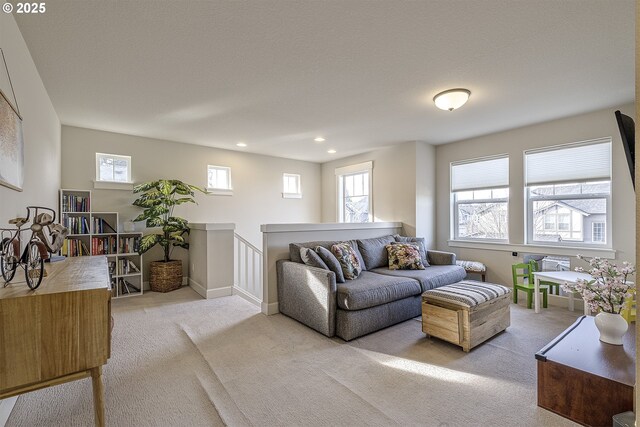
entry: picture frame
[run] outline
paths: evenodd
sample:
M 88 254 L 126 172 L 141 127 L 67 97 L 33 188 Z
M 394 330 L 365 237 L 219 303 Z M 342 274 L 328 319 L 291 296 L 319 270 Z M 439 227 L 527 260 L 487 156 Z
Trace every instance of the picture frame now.
M 21 116 L 13 105 L 0 89 L 0 185 L 10 188 L 17 191 L 22 191 L 24 182 L 24 142 L 22 120 Z

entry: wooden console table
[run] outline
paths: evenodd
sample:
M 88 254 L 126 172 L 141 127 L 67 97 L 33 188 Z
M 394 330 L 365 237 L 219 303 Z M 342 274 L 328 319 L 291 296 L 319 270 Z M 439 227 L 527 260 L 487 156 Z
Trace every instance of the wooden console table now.
M 536 354 L 538 370 L 538 406 L 549 410 L 583 425 L 592 426 L 611 425 L 613 415 L 633 410 L 633 389 L 635 382 L 635 324 L 631 324 L 621 347 L 604 343 L 599 340 L 599 333 L 591 316 L 581 316 L 576 322 Z
M 31 291 L 24 282 L 13 281 L 6 287 L 0 286 L 0 399 L 91 376 L 93 385 L 93 394 L 96 426 L 104 426 L 104 390 L 102 382 L 102 367 L 110 356 L 110 300 L 111 296 L 109 275 L 106 257 L 71 257 L 64 261 L 46 264 L 48 275 L 37 290 Z M 16 280 L 22 271 L 17 271 Z M 57 402 L 50 402 L 52 406 Z

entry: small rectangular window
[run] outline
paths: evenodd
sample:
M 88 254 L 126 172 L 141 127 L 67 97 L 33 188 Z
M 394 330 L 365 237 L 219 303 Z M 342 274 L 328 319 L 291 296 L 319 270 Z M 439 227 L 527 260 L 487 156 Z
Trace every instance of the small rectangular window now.
M 217 191 L 228 192 L 232 191 L 231 172 L 231 168 L 229 167 L 218 166 L 208 165 L 208 182 L 207 186 L 209 190 Z
M 131 157 L 127 156 L 101 153 L 96 153 L 96 181 L 100 182 L 131 183 Z
M 594 242 L 601 243 L 605 243 L 606 241 L 605 231 L 606 229 L 606 224 L 603 222 L 594 222 L 592 225 L 592 241 Z
M 283 173 L 283 192 L 282 194 L 283 198 L 302 198 L 301 183 L 301 178 L 299 174 Z
M 373 221 L 372 202 L 370 190 L 372 185 L 372 176 L 373 162 L 364 162 L 364 163 L 338 168 L 335 172 L 337 180 L 337 188 L 338 210 L 337 214 L 339 222 L 346 222 L 361 223 Z

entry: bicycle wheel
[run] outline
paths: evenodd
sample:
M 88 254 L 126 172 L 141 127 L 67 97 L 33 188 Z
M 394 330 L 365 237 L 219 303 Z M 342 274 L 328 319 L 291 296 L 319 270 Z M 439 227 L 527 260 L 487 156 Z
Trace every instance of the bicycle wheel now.
M 40 254 L 40 250 L 37 242 L 29 242 L 25 262 L 25 275 L 27 284 L 31 290 L 37 289 L 42 280 L 44 272 L 44 261 Z
M 18 254 L 14 253 L 14 246 L 9 238 L 5 238 L 0 245 L 0 271 L 5 282 L 10 282 L 13 278 L 15 274 L 17 267 Z

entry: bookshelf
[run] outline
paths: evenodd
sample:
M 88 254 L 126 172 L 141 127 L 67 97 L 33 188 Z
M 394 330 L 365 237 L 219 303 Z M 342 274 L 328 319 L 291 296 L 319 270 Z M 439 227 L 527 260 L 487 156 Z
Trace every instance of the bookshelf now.
M 120 232 L 118 212 L 98 212 L 92 210 L 91 191 L 85 190 L 61 189 L 59 202 L 61 223 L 69 228 L 70 232 L 61 251 L 62 255 L 69 257 L 106 255 L 108 260 L 112 294 L 114 298 L 139 295 L 143 294 L 142 256 L 137 253 L 138 245 L 142 236 L 142 232 Z

